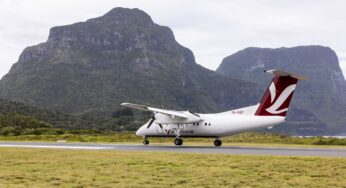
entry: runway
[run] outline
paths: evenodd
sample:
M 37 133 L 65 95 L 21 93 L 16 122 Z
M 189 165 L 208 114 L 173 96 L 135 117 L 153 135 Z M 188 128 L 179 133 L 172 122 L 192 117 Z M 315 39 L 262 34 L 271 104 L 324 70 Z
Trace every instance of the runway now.
M 129 151 L 141 151 L 164 152 L 193 153 L 225 154 L 257 155 L 264 155 L 287 156 L 314 156 L 335 157 L 339 157 L 346 158 L 346 148 L 308 148 L 286 147 L 263 147 L 231 146 L 223 146 L 219 147 L 209 146 L 192 146 L 156 145 L 154 144 L 145 146 L 141 144 L 110 144 L 88 143 L 68 143 L 46 142 L 0 142 L 0 147 L 7 147 L 30 148 L 41 148 L 64 149 L 94 150 L 106 150 Z

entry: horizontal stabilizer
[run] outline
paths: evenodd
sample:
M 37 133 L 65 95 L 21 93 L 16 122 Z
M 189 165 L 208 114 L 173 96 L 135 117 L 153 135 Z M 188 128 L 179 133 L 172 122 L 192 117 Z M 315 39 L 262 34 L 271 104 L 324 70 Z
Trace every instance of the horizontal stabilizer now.
M 294 78 L 298 80 L 304 80 L 307 78 L 296 74 L 284 71 L 275 69 L 271 69 L 273 70 L 266 70 L 263 72 L 269 73 L 275 76 L 289 76 Z

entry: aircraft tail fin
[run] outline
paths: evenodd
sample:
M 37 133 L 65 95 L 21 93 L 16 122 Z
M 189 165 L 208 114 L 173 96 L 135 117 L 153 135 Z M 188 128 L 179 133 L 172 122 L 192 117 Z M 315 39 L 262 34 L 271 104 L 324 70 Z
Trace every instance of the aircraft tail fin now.
M 297 84 L 298 80 L 302 80 L 306 78 L 287 72 L 279 70 L 266 70 L 265 72 L 272 74 L 274 76 L 269 86 L 266 90 L 254 115 L 261 116 L 281 116 L 285 117 L 295 89 Z

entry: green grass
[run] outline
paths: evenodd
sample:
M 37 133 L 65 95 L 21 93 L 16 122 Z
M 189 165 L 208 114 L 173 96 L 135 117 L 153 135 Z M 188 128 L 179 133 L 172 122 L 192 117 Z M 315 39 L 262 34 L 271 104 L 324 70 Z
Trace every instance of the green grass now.
M 241 143 L 243 146 L 244 144 L 251 145 L 298 145 L 302 145 L 335 146 L 346 146 L 346 139 L 330 138 L 315 137 L 305 138 L 300 138 L 294 137 L 275 134 L 265 133 L 260 133 L 251 132 L 247 133 L 238 134 L 233 136 L 222 138 L 224 145 L 232 145 Z M 52 141 L 65 140 L 71 142 L 125 142 L 142 143 L 143 138 L 137 136 L 133 133 L 129 132 L 107 132 L 102 134 L 73 134 L 51 135 L 31 135 L 9 136 L 0 136 L 0 140 L 15 141 Z M 209 144 L 213 144 L 213 139 L 199 138 L 184 138 L 184 143 L 203 144 L 201 145 Z M 170 138 L 149 138 L 151 143 L 172 143 L 174 139 Z
M 246 156 L 239 155 L 194 154 L 149 152 L 92 151 L 78 150 L 4 148 L 0 148 L 0 187 L 127 187 L 251 187 L 346 187 L 346 158 L 301 157 Z

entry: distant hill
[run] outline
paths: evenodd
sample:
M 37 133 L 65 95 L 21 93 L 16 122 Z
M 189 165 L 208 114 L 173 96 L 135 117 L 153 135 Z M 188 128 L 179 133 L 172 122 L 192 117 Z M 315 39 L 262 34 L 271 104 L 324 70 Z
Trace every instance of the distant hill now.
M 121 102 L 128 102 L 141 103 L 180 109 L 190 109 L 201 112 L 214 112 L 226 109 L 240 107 L 256 103 L 260 97 L 256 84 L 220 75 L 197 64 L 191 51 L 177 43 L 171 30 L 167 27 L 155 24 L 145 12 L 137 9 L 115 8 L 103 16 L 74 24 L 52 28 L 47 41 L 35 46 L 27 47 L 20 56 L 18 62 L 14 64 L 8 74 L 4 76 L 0 82 L 0 96 L 12 100 L 39 107 L 77 115 L 92 116 L 109 116 L 114 110 L 118 109 Z
M 338 134 L 346 133 L 346 83 L 339 65 L 338 59 L 334 51 L 327 47 L 317 46 L 301 46 L 292 48 L 279 48 L 275 49 L 263 48 L 247 48 L 229 56 L 224 59 L 218 68 L 217 72 L 231 77 L 235 77 L 261 85 L 263 92 L 271 78 L 270 76 L 263 76 L 263 70 L 277 68 L 293 72 L 307 77 L 307 80 L 301 81 L 297 87 L 293 102 L 293 108 L 289 113 L 289 123 L 294 124 L 289 126 L 278 126 L 277 130 L 283 132 L 296 132 L 299 134 Z

